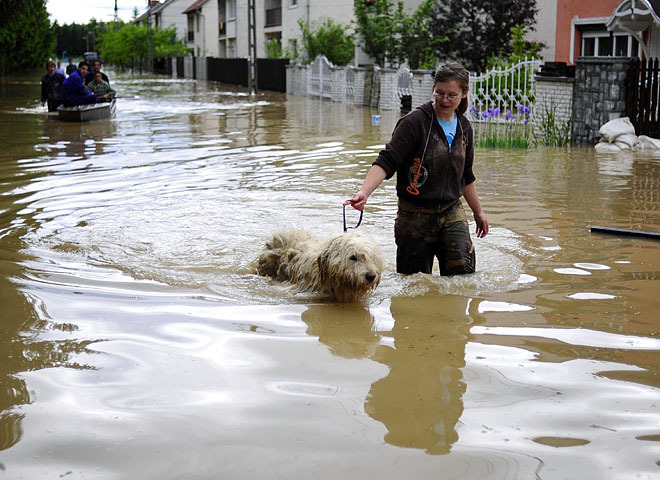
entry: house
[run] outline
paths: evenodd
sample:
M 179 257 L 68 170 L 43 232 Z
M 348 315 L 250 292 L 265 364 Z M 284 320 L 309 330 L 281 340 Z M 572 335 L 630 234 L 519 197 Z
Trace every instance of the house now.
M 168 28 L 172 26 L 176 28 L 178 38 L 185 40 L 187 33 L 187 21 L 186 16 L 181 12 L 189 6 L 191 0 L 166 0 L 151 8 L 150 16 L 153 20 L 151 25 L 162 28 Z
M 628 33 L 639 45 L 645 58 L 655 58 L 660 57 L 660 0 L 624 0 L 619 3 L 608 20 L 606 25 L 609 31 Z
M 543 0 L 537 2 L 539 13 L 536 20 L 536 31 L 528 35 L 528 39 L 545 43 L 546 47 L 541 53 L 543 60 L 574 64 L 578 57 L 634 57 L 638 56 L 653 57 L 660 56 L 660 0 Z
M 188 46 L 195 51 L 195 55 L 208 56 L 223 58 L 246 58 L 248 54 L 248 0 L 190 0 L 182 11 L 186 19 L 186 38 Z M 300 52 L 302 48 L 299 20 L 312 23 L 325 18 L 330 18 L 337 23 L 348 26 L 355 20 L 353 9 L 353 0 L 254 0 L 256 29 L 257 57 L 266 57 L 266 43 L 276 41 L 284 52 Z M 404 8 L 410 12 L 420 4 L 422 0 L 404 0 Z M 359 63 L 364 63 L 364 55 L 358 52 Z M 164 2 L 165 6 L 173 0 Z
M 224 4 L 224 0 L 196 0 L 181 12 L 186 15 L 186 39 L 187 45 L 193 52 L 195 56 L 210 57 L 219 57 L 221 52 L 219 42 L 219 28 L 221 20 L 219 10 L 220 4 Z

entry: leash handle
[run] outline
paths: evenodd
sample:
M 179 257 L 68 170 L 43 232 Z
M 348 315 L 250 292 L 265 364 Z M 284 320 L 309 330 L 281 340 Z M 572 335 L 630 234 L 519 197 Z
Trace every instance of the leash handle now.
M 343 225 L 344 233 L 346 233 L 348 229 L 357 229 L 360 225 L 362 221 L 363 215 L 363 211 L 360 211 L 360 216 L 357 225 L 353 227 L 347 227 L 346 222 L 346 212 L 345 214 L 346 209 L 346 205 L 343 205 Z

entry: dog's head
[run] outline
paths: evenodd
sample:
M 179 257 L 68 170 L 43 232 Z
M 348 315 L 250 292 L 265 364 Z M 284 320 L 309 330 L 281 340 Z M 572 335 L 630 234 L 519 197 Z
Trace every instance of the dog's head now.
M 371 291 L 379 284 L 383 267 L 383 262 L 379 247 L 369 235 L 353 232 L 336 235 L 328 239 L 322 246 L 321 253 L 318 258 L 320 282 L 324 290 L 328 291 L 334 300 L 344 302 L 356 301 Z

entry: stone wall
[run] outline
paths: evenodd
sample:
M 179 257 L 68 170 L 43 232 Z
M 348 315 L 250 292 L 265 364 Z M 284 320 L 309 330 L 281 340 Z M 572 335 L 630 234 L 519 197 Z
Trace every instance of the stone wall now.
M 576 63 L 576 73 L 573 91 L 573 115 L 572 136 L 573 142 L 587 144 L 596 144 L 599 136 L 598 131 L 602 125 L 615 118 L 625 116 L 625 84 L 627 67 L 636 60 L 631 58 L 591 57 L 580 57 Z

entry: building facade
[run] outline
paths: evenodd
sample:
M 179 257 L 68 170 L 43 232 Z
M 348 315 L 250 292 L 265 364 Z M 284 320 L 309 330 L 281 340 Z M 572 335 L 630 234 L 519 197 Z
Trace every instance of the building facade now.
M 660 19 L 657 14 L 660 10 L 660 0 L 537 0 L 540 12 L 537 22 L 539 26 L 537 38 L 548 45 L 554 45 L 554 54 L 547 50 L 543 60 L 563 62 L 574 64 L 579 57 L 635 57 L 639 56 L 654 57 L 660 56 Z M 549 31 L 554 27 L 554 35 Z

